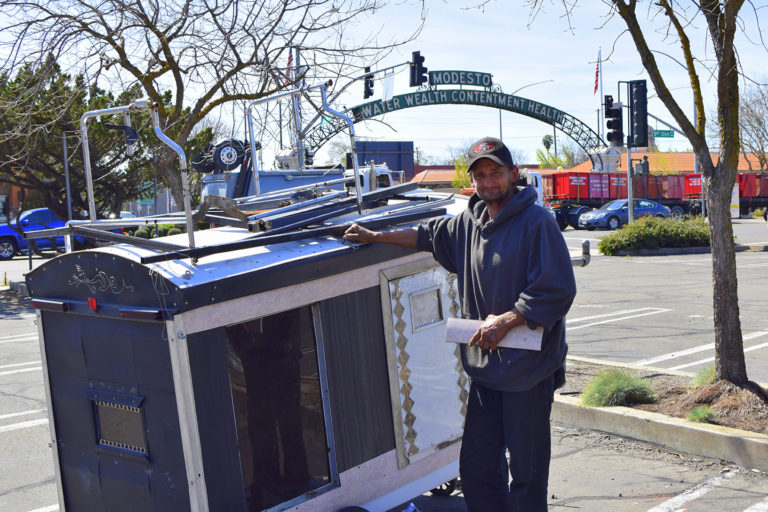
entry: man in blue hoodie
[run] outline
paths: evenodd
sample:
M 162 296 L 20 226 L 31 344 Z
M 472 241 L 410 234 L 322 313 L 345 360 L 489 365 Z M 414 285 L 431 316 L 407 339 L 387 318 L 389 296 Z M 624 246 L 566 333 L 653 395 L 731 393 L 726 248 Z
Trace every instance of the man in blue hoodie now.
M 471 512 L 543 512 L 547 510 L 547 488 L 551 447 L 549 418 L 555 389 L 564 383 L 564 367 L 567 348 L 565 340 L 565 317 L 577 292 L 569 252 L 556 222 L 548 212 L 536 204 L 536 191 L 529 187 L 517 188 L 518 170 L 502 140 L 488 137 L 475 142 L 468 150 L 468 171 L 476 193 L 469 199 L 468 208 L 456 216 L 433 219 L 415 228 L 376 232 L 354 225 L 345 232 L 344 239 L 363 243 L 380 242 L 431 252 L 440 264 L 457 275 L 463 315 L 468 318 L 483 319 L 484 323 L 461 350 L 463 366 L 471 380 L 460 458 L 460 471 L 467 508 Z M 544 327 L 541 351 L 498 348 L 498 343 L 509 330 L 523 324 L 531 328 Z

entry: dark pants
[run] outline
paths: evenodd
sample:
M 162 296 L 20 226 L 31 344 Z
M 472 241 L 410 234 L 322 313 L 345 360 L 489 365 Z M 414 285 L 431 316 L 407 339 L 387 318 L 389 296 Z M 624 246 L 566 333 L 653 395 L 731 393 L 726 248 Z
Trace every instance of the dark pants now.
M 549 420 L 554 391 L 554 378 L 550 376 L 531 390 L 523 392 L 505 392 L 493 390 L 472 381 L 470 389 L 467 412 L 460 456 L 460 472 L 467 509 L 471 512 L 547 512 L 547 490 L 551 449 L 550 428 Z M 510 455 L 508 466 L 506 458 L 507 449 Z M 510 474 L 513 481 L 507 486 Z

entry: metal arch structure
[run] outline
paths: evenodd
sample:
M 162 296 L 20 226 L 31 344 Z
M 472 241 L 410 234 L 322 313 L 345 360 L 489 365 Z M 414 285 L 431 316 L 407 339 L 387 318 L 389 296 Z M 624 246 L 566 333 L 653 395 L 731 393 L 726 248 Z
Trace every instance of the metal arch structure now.
M 344 111 L 355 123 L 381 115 L 402 109 L 432 105 L 451 104 L 483 106 L 491 108 L 504 110 L 529 117 L 551 125 L 569 137 L 585 151 L 595 165 L 595 158 L 600 159 L 601 152 L 606 149 L 607 145 L 598 134 L 587 125 L 575 117 L 559 109 L 522 97 L 507 94 L 489 89 L 444 89 L 429 88 L 396 96 L 387 101 L 377 100 L 358 105 Z M 304 139 L 305 147 L 315 151 L 337 134 L 346 128 L 346 124 L 336 119 L 326 121 L 309 131 Z

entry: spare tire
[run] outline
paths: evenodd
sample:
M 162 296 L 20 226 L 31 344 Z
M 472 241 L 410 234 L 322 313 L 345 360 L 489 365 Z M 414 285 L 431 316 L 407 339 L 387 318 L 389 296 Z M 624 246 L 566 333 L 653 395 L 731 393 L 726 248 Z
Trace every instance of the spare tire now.
M 233 170 L 242 164 L 245 151 L 244 143 L 236 139 L 228 139 L 219 143 L 214 147 L 213 154 L 213 159 L 216 169 L 220 171 L 229 171 Z

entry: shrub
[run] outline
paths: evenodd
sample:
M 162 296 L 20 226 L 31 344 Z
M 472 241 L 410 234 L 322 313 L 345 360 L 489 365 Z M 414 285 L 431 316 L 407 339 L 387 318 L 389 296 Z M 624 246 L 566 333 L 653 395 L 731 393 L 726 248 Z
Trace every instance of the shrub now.
M 151 233 L 149 228 L 145 226 L 143 226 L 139 228 L 134 232 L 134 236 L 142 238 L 148 239 L 151 237 Z
M 169 231 L 170 230 L 174 228 L 174 225 L 170 224 L 162 224 L 158 226 L 157 227 L 157 236 L 159 237 L 163 237 L 167 235 Z
M 586 406 L 595 407 L 626 405 L 636 403 L 650 403 L 655 401 L 654 392 L 645 380 L 623 369 L 610 369 L 601 373 L 591 380 L 581 395 L 581 403 Z
M 690 411 L 687 417 L 689 421 L 701 423 L 709 423 L 713 421 L 716 416 L 716 414 L 710 406 L 706 405 L 702 405 L 694 408 Z
M 697 373 L 692 380 L 690 385 L 690 389 L 694 389 L 703 386 L 713 384 L 716 382 L 716 370 L 714 366 L 709 366 L 711 367 L 704 368 Z
M 168 236 L 180 234 L 182 233 L 182 230 L 175 227 L 169 230 L 168 230 L 167 234 Z
M 705 247 L 710 245 L 708 224 L 700 217 L 687 217 L 683 219 L 644 217 L 602 238 L 597 246 L 601 253 L 607 255 L 613 255 L 618 251 L 626 250 L 653 249 L 668 247 Z

